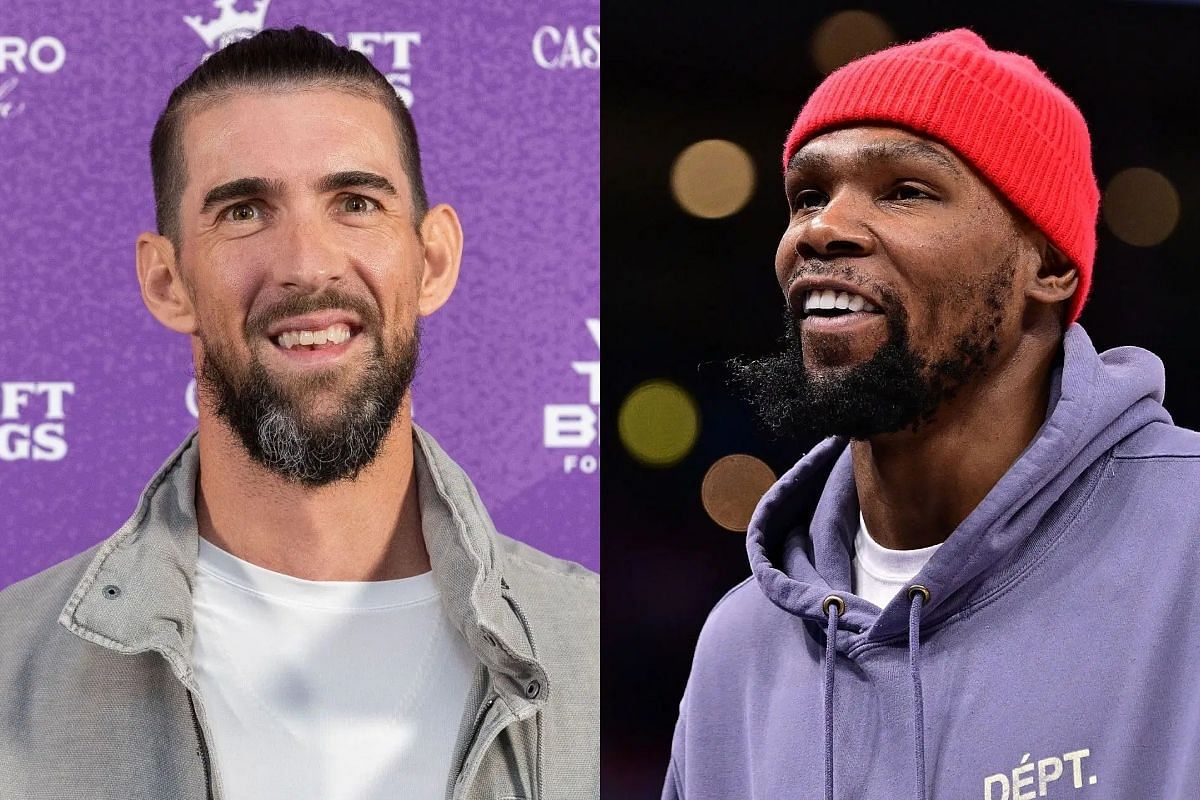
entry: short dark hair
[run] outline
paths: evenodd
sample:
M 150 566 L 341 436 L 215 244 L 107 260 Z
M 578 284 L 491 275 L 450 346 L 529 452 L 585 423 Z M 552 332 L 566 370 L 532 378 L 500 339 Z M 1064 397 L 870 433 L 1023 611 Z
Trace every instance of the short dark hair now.
M 188 107 L 196 102 L 219 100 L 242 88 L 287 88 L 313 85 L 328 86 L 382 102 L 392 114 L 401 147 L 401 159 L 411 187 L 415 225 L 424 217 L 428 204 L 421 169 L 418 140 L 411 113 L 386 78 L 360 53 L 335 44 L 322 34 L 300 25 L 287 30 L 268 28 L 249 38 L 230 44 L 209 57 L 172 91 L 166 106 L 157 121 L 150 141 L 150 156 L 158 233 L 170 239 L 178 253 L 180 246 L 180 203 L 186 176 L 186 165 L 181 145 L 182 127 Z

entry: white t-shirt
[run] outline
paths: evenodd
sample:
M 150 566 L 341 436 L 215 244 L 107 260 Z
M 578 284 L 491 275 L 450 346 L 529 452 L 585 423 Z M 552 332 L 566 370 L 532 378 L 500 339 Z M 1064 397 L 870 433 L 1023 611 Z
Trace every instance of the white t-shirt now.
M 859 516 L 860 523 L 855 542 L 855 557 L 853 561 L 853 593 L 881 608 L 885 607 L 900 590 L 908 586 L 914 578 L 941 545 L 937 544 L 924 548 L 912 550 L 896 550 L 885 548 L 873 540 L 867 530 L 861 510 Z
M 268 570 L 233 556 L 200 537 L 195 581 L 193 662 L 211 734 L 213 755 L 227 800 L 387 800 L 444 798 L 455 744 L 478 661 L 445 614 L 432 573 L 396 580 L 371 582 L 309 581 Z

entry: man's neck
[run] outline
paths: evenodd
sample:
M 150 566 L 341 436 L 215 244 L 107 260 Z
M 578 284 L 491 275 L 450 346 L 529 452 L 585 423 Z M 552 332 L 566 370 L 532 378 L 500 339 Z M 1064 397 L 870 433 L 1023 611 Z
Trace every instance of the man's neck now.
M 925 547 L 943 542 L 985 497 L 1031 441 L 1044 421 L 1049 395 L 1050 372 L 1058 345 L 1024 343 L 1008 358 L 976 384 L 965 388 L 939 408 L 935 419 L 915 432 L 908 430 L 851 442 L 854 475 L 861 511 L 872 538 L 886 548 L 904 550 Z
M 196 512 L 200 535 L 223 550 L 263 568 L 304 579 L 324 581 L 376 581 L 408 577 L 429 571 L 430 565 L 422 533 L 420 511 L 414 474 L 411 420 L 406 402 L 397 416 L 375 460 L 354 479 L 315 489 L 288 483 L 250 459 L 237 436 L 213 416 L 202 410 L 199 427 L 200 474 L 196 489 Z

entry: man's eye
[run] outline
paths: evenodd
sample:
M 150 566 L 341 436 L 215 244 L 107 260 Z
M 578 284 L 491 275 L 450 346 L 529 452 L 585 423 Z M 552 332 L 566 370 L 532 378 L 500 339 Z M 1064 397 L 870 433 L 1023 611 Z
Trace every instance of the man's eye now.
M 909 200 L 927 198 L 931 197 L 928 193 L 916 186 L 906 184 L 896 187 L 893 191 L 891 196 L 899 200 Z
M 824 194 L 816 190 L 809 189 L 798 192 L 793 199 L 792 204 L 793 209 L 797 211 L 814 208 L 824 202 Z
M 256 217 L 258 210 L 255 205 L 248 203 L 241 203 L 232 206 L 225 211 L 223 216 L 231 221 L 238 222 L 253 221 Z
M 358 195 L 347 196 L 344 202 L 344 206 L 345 210 L 355 213 L 367 213 L 375 210 L 379 207 L 374 201 L 366 197 Z

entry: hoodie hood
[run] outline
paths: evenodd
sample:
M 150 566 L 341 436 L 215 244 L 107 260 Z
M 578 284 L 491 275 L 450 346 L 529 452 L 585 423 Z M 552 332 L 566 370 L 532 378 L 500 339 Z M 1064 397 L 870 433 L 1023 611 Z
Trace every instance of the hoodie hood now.
M 1154 421 L 1172 422 L 1162 404 L 1165 388 L 1164 364 L 1153 353 L 1138 347 L 1120 347 L 1098 354 L 1085 330 L 1076 322 L 1067 329 L 1052 373 L 1047 416 L 1031 442 L 980 503 L 954 531 L 913 580 L 930 590 L 928 600 L 919 611 L 923 630 L 961 610 L 974 597 L 987 596 L 1003 587 L 1029 560 L 1038 558 L 1040 536 L 1067 523 L 1075 505 L 1072 501 L 1087 488 L 1076 484 L 1078 477 L 1121 440 Z M 910 621 L 909 599 L 901 593 L 883 610 L 850 593 L 853 546 L 859 510 L 848 438 L 834 436 L 820 443 L 789 471 L 764 495 L 749 524 L 747 546 L 753 574 L 766 597 L 781 609 L 824 627 L 827 619 L 821 604 L 832 593 L 846 602 L 837 624 L 847 635 L 837 636 L 837 651 L 846 652 L 864 639 L 881 640 L 905 634 Z

